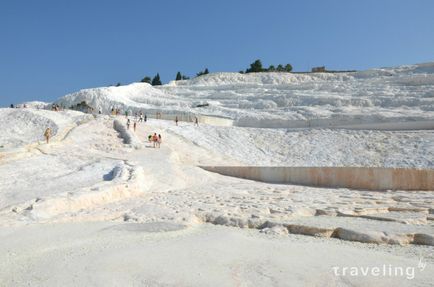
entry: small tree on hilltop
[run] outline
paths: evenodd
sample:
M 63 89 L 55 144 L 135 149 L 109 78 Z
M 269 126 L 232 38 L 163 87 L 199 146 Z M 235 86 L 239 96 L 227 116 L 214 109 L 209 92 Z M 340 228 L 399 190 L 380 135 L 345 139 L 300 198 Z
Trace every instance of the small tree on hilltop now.
M 285 70 L 283 66 L 284 65 L 279 64 L 277 67 L 277 71 L 279 72 L 283 72 Z
M 147 76 L 145 76 L 141 81 L 141 82 L 146 83 L 147 83 L 151 84 L 151 78 Z
M 119 82 L 114 86 L 118 87 L 121 86 L 121 83 Z
M 183 80 L 188 80 L 189 78 L 188 76 L 184 75 L 182 75 L 179 71 L 176 75 L 176 79 L 175 79 L 176 81 Z
M 261 72 L 265 70 L 263 69 L 261 61 L 259 59 L 257 60 L 251 64 L 250 63 L 250 68 L 246 70 L 246 73 L 259 72 Z
M 292 65 L 291 64 L 287 64 L 284 69 L 285 69 L 286 72 L 291 72 L 292 70 Z
M 195 75 L 197 75 L 197 77 L 204 75 L 209 74 L 209 71 L 206 67 L 204 71 L 201 71 Z
M 151 83 L 153 86 L 162 85 L 162 82 L 161 82 L 159 73 L 157 73 L 157 75 L 153 78 Z
M 274 65 L 270 65 L 268 69 L 267 70 L 267 71 L 272 72 L 274 72 L 276 69 Z

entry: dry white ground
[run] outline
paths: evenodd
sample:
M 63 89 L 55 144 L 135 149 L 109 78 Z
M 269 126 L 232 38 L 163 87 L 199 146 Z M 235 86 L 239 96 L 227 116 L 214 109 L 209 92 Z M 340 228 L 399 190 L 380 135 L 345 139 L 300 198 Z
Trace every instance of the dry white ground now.
M 193 127 L 186 122 L 177 127 L 172 122 L 151 120 L 145 124 L 139 123 L 136 131 L 124 129 L 125 118 L 118 118 L 119 123 L 114 130 L 113 118 L 105 116 L 78 120 L 74 114 L 27 110 L 53 121 L 57 129 L 53 142 L 47 145 L 31 137 L 14 139 L 14 148 L 3 149 L 0 157 L 0 285 L 65 286 L 87 285 L 108 286 L 349 286 L 432 286 L 434 266 L 434 192 L 368 191 L 267 184 L 214 174 L 200 169 L 197 165 L 218 164 L 251 164 L 256 160 L 275 165 L 289 165 L 296 156 L 286 146 L 286 139 L 310 143 L 311 157 L 304 162 L 326 161 L 327 156 L 315 152 L 326 139 L 344 137 L 339 149 L 355 151 L 353 159 L 348 155 L 331 157 L 331 165 L 349 165 L 355 162 L 365 165 L 384 165 L 388 158 L 399 166 L 433 166 L 432 132 L 378 132 L 322 130 L 279 131 L 231 127 L 226 129 L 209 126 Z M 403 268 L 403 273 L 397 275 L 368 273 L 365 277 L 359 268 L 357 277 L 342 270 L 346 267 L 369 268 Z M 161 133 L 164 139 L 160 149 L 153 149 L 146 139 L 153 132 Z M 68 124 L 57 124 L 62 116 Z M 384 138 L 380 149 L 377 138 Z M 324 152 L 337 149 L 331 145 Z M 43 123 L 34 127 L 43 130 Z M 0 116 L 11 113 L 2 111 Z

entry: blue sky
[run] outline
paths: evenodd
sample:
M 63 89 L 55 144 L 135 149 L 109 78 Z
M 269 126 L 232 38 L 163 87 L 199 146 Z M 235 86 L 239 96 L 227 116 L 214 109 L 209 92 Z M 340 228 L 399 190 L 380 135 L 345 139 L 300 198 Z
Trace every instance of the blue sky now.
M 0 106 L 31 100 L 51 101 L 67 93 L 86 88 L 138 81 L 146 75 L 152 76 L 159 72 L 164 83 L 174 79 L 177 70 L 190 76 L 207 67 L 212 71 L 238 71 L 246 68 L 253 60 L 260 58 L 265 66 L 291 63 L 296 71 L 308 70 L 313 66 L 325 65 L 331 69 L 362 69 L 434 61 L 434 0 L 296 0 L 269 0 L 265 1 L 249 0 L 183 0 L 156 0 L 152 1 L 126 0 L 122 1 L 106 0 L 37 0 L 0 0 Z

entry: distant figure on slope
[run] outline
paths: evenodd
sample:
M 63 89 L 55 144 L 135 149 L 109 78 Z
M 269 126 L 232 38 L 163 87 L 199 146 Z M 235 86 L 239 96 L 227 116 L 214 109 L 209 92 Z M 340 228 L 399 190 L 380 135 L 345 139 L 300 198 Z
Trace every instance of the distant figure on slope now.
M 178 116 L 176 116 L 175 119 L 176 126 L 178 126 Z
M 147 115 L 145 114 L 144 118 L 144 122 L 147 122 Z
M 59 111 L 59 106 L 56 104 L 52 104 L 52 106 L 51 110 L 54 111 Z
M 129 129 L 130 125 L 130 119 L 128 119 L 127 122 L 127 129 Z
M 51 129 L 49 128 L 47 128 L 44 133 L 44 136 L 46 140 L 46 143 L 49 144 L 49 141 L 51 137 Z
M 156 148 L 157 147 L 158 139 L 158 137 L 156 133 L 154 133 L 153 137 L 152 135 L 153 147 Z
M 133 125 L 134 133 L 136 131 L 136 127 L 137 123 L 138 122 L 134 121 Z
M 158 134 L 158 147 L 159 149 L 162 141 L 162 139 L 161 134 Z
M 140 112 L 139 122 L 143 122 L 144 118 L 143 119 L 143 114 L 144 113 Z
M 198 121 L 198 119 L 196 115 L 195 117 L 195 126 L 199 126 Z

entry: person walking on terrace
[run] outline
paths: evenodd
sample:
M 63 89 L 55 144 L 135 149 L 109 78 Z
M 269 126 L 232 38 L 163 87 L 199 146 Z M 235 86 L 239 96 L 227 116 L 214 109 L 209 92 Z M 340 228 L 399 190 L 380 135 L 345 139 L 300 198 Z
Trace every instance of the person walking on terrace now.
M 153 147 L 156 148 L 158 144 L 158 137 L 156 133 L 154 133 L 154 135 L 152 137 Z
M 44 133 L 44 136 L 46 140 L 46 143 L 49 144 L 49 141 L 52 135 L 52 133 L 50 128 L 47 128 Z

